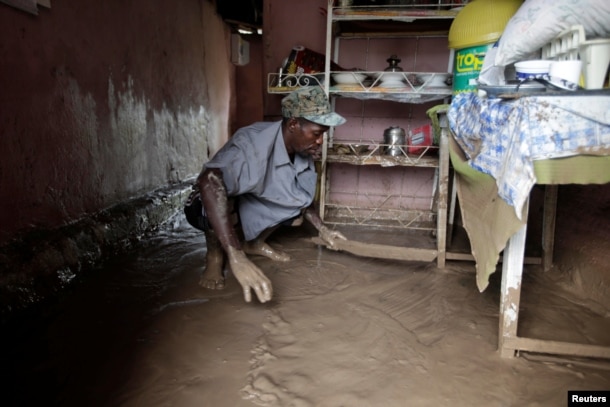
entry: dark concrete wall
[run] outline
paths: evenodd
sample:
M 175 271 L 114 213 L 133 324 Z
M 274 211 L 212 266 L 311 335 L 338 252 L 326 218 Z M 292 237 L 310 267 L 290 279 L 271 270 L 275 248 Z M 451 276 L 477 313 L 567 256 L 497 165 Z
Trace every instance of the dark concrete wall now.
M 183 0 L 176 2 L 136 0 L 107 0 L 99 2 L 76 0 L 52 1 L 50 9 L 41 8 L 37 16 L 0 4 L 0 191 L 0 244 L 33 229 L 50 228 L 70 223 L 118 203 L 165 185 L 175 184 L 195 175 L 208 156 L 208 148 L 216 148 L 228 138 L 228 116 L 234 72 L 230 59 L 229 29 L 216 14 L 214 5 L 208 0 Z
M 179 210 L 189 183 L 198 173 L 203 162 L 227 140 L 234 98 L 235 67 L 230 63 L 230 29 L 216 13 L 215 4 L 209 0 L 152 1 L 144 0 L 106 0 L 102 1 L 52 0 L 50 9 L 40 7 L 38 16 L 0 4 L 0 171 L 0 314 L 39 302 L 71 281 L 76 274 L 117 250 L 127 248 L 132 240 L 154 228 Z

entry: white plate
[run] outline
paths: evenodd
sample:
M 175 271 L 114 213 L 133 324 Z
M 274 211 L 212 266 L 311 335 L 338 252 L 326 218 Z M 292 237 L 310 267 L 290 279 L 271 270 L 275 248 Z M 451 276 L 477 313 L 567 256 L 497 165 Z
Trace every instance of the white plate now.
M 448 86 L 446 82 L 452 74 L 446 73 L 431 73 L 429 74 L 418 74 L 416 77 L 421 84 L 423 84 L 427 81 L 427 86 L 434 87 L 446 87 Z M 434 77 L 431 76 L 434 75 Z
M 332 74 L 334 81 L 338 84 L 358 84 L 363 82 L 367 78 L 366 74 L 354 72 L 345 72 L 341 73 L 336 73 Z

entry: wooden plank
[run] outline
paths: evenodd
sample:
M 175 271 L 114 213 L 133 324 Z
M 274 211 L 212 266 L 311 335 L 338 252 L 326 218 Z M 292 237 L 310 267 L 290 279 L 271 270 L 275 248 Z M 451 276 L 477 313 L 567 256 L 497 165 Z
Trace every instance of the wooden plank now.
M 457 200 L 456 173 L 454 173 L 452 178 L 451 187 L 449 206 L 448 221 L 447 242 L 447 246 L 451 247 L 453 236 L 454 227 L 455 215 Z
M 505 348 L 513 349 L 519 351 L 526 351 L 538 353 L 545 353 L 570 356 L 586 357 L 610 359 L 610 346 L 603 346 L 587 344 L 574 343 L 517 337 L 505 339 L 504 344 Z
M 436 250 L 393 246 L 361 242 L 350 240 L 345 240 L 337 239 L 334 242 L 339 251 L 345 251 L 360 256 L 377 258 L 403 260 L 408 261 L 419 261 L 430 262 L 436 259 L 438 253 Z M 318 237 L 314 237 L 310 239 L 314 244 L 325 246 L 332 250 L 325 241 Z
M 447 241 L 447 219 L 449 171 L 449 161 L 447 121 L 445 113 L 439 113 L 439 120 L 441 123 L 441 133 L 439 143 L 439 160 L 438 177 L 437 222 L 437 249 L 438 253 L 437 258 L 437 268 L 445 268 Z
M 447 260 L 466 261 L 474 261 L 474 257 L 471 253 L 457 252 L 450 252 L 448 251 L 445 256 Z M 542 259 L 539 257 L 525 257 L 523 263 L 529 265 L 538 265 L 542 264 Z M 498 262 L 501 263 L 503 262 L 503 258 L 502 254 L 499 258 Z
M 470 261 L 474 261 L 474 258 L 472 254 L 468 253 L 450 252 L 446 252 L 446 256 L 445 256 L 447 260 L 451 260 Z

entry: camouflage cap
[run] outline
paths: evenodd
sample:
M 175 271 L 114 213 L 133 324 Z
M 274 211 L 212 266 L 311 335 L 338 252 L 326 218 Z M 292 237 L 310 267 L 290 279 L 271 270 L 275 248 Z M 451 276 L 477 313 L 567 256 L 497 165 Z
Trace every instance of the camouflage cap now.
M 337 126 L 343 124 L 346 120 L 340 115 L 332 111 L 326 94 L 320 86 L 301 87 L 283 98 L 281 103 L 282 115 L 288 118 L 303 118 L 315 123 L 326 126 Z

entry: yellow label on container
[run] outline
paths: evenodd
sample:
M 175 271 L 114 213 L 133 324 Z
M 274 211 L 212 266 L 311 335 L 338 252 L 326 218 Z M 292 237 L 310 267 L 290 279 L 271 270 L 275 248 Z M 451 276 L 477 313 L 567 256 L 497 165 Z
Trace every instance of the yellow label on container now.
M 456 71 L 461 73 L 462 72 L 471 72 L 475 71 L 480 72 L 483 62 L 485 56 L 485 52 L 480 52 L 476 50 L 472 52 L 462 53 L 458 53 L 456 57 Z

